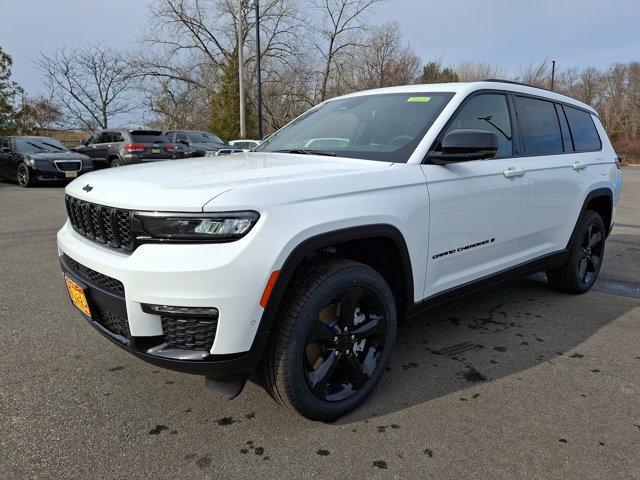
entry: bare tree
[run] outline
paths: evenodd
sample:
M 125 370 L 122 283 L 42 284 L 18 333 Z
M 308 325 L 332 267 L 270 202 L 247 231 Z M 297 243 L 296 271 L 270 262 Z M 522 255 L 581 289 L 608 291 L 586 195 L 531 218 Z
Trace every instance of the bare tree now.
M 238 9 L 238 0 L 155 0 L 151 6 L 154 21 L 144 37 L 145 52 L 137 57 L 134 62 L 138 74 L 145 82 L 148 98 L 155 98 L 153 110 L 172 124 L 177 118 L 172 113 L 179 113 L 178 117 L 190 116 L 194 122 L 200 122 L 199 128 L 204 128 L 215 118 L 218 124 L 220 115 L 225 115 L 232 110 L 237 101 L 233 88 L 222 83 L 231 81 L 236 73 Z M 282 78 L 284 72 L 298 68 L 301 42 L 297 41 L 302 23 L 299 19 L 295 0 L 261 0 L 261 54 L 263 70 L 263 80 L 267 85 L 277 78 Z M 255 48 L 253 11 L 244 9 L 243 14 L 243 42 L 248 53 L 245 57 L 246 86 L 249 101 L 254 102 L 253 89 L 254 83 L 253 76 L 249 74 L 254 68 L 256 52 Z M 227 107 L 222 111 L 213 108 L 211 100 L 214 96 L 219 106 L 221 100 Z M 187 102 L 197 101 L 196 112 L 187 113 Z M 269 110 L 268 99 L 266 95 L 265 109 Z M 209 103 L 209 108 L 202 104 L 203 99 Z M 281 85 L 282 91 L 286 91 L 287 85 Z M 231 117 L 222 123 L 232 121 Z M 233 67 L 235 72 L 227 71 Z
M 36 63 L 50 88 L 52 101 L 60 110 L 65 122 L 71 126 L 87 130 L 98 128 L 106 128 L 114 117 L 131 112 L 140 106 L 132 100 L 131 93 L 135 83 L 132 72 L 128 64 L 120 53 L 98 45 L 71 49 L 61 48 L 50 54 L 42 53 Z
M 550 88 L 551 74 L 550 62 L 546 59 L 538 64 L 531 63 L 521 67 L 517 80 L 528 85 L 546 88 Z
M 458 76 L 460 82 L 464 82 L 479 81 L 489 79 L 509 79 L 509 74 L 503 69 L 500 66 L 484 62 L 476 61 L 467 61 L 469 62 L 464 62 L 455 67 L 454 69 Z
M 319 13 L 321 19 L 317 29 L 319 38 L 316 40 L 315 44 L 323 60 L 323 68 L 321 72 L 321 78 L 319 92 L 319 101 L 324 101 L 327 97 L 328 84 L 336 63 L 341 55 L 356 46 L 363 46 L 362 35 L 366 28 L 365 20 L 367 15 L 375 5 L 384 0 L 312 0 L 312 4 Z
M 352 70 L 355 77 L 353 81 L 353 90 L 376 88 L 399 85 L 410 84 L 417 78 L 422 61 L 409 45 L 403 45 L 401 29 L 397 21 L 391 21 L 372 28 L 365 40 L 365 47 L 356 49 L 354 55 L 355 61 L 350 68 L 344 66 L 348 70 Z

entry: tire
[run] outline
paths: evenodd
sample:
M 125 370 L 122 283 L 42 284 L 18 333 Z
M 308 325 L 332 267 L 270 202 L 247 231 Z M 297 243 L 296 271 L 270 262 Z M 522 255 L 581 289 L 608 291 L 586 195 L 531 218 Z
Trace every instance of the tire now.
M 31 172 L 27 164 L 22 162 L 23 163 L 18 164 L 16 172 L 16 178 L 19 186 L 26 188 L 33 186 L 34 182 Z
M 114 159 L 110 161 L 110 167 L 114 168 L 123 166 L 123 164 L 121 160 L 119 159 Z
M 308 273 L 287 296 L 289 300 L 282 310 L 282 319 L 267 349 L 259 371 L 263 385 L 276 401 L 290 407 L 311 420 L 332 421 L 359 406 L 376 386 L 385 370 L 392 352 L 397 330 L 397 317 L 395 301 L 390 288 L 379 273 L 366 265 L 348 260 L 329 260 L 312 267 Z M 364 366 L 363 359 L 369 359 Z
M 576 229 L 569 243 L 569 256 L 565 263 L 559 267 L 546 272 L 547 279 L 552 286 L 561 291 L 578 294 L 587 292 L 594 284 L 598 276 L 602 263 L 605 248 L 606 232 L 601 216 L 596 212 L 587 210 L 581 215 Z

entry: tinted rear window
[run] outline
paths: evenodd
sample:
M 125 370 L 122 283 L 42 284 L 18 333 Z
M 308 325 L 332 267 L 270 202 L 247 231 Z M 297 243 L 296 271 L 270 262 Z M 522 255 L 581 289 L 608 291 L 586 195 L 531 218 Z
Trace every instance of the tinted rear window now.
M 562 153 L 563 149 L 562 137 L 558 118 L 553 102 L 525 97 L 516 97 L 516 107 L 522 134 L 525 151 L 526 155 L 538 155 Z
M 161 132 L 155 132 L 140 131 L 136 132 L 130 132 L 133 141 L 137 143 L 167 143 L 168 140 L 167 137 L 163 136 Z
M 592 151 L 601 149 L 601 142 L 591 115 L 587 112 L 572 107 L 564 106 L 573 139 L 574 147 L 575 151 Z

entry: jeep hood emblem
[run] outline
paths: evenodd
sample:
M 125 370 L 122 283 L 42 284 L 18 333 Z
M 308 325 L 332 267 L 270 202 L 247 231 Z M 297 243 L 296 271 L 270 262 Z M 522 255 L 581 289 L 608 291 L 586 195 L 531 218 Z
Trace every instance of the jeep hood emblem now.
M 87 192 L 89 192 L 94 188 L 88 184 L 86 185 L 81 189 Z

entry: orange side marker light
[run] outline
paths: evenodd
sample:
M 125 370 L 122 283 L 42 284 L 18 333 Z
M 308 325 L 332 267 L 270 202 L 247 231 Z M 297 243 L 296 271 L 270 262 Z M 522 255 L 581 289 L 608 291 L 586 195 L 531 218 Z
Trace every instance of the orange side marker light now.
M 260 301 L 260 307 L 266 308 L 270 296 L 280 274 L 280 270 L 276 270 L 271 273 Z

